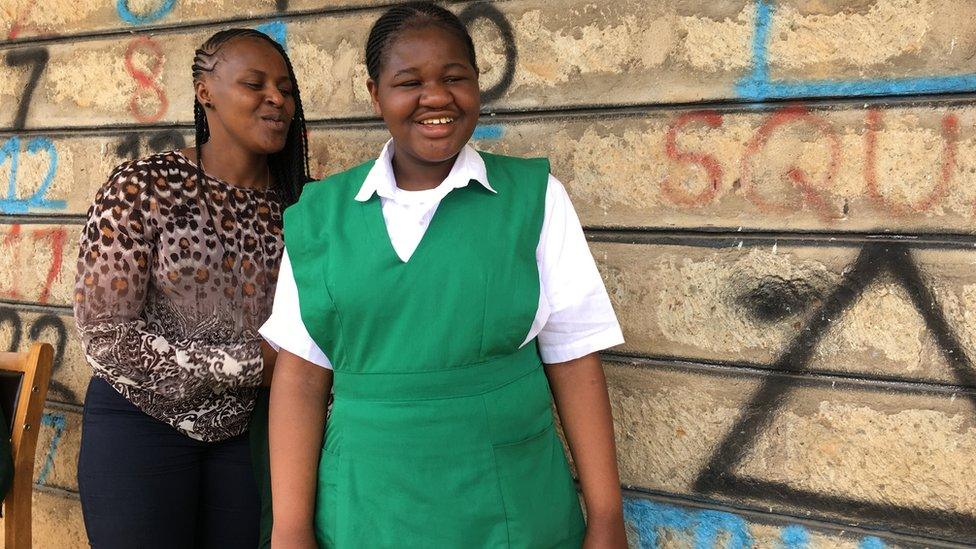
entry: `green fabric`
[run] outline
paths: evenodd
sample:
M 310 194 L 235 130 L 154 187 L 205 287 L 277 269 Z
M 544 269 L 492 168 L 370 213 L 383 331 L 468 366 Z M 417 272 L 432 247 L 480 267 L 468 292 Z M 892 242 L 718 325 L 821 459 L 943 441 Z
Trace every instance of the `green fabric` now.
M 272 509 L 269 450 L 268 443 L 268 416 L 269 392 L 267 388 L 262 387 L 258 389 L 254 410 L 252 414 L 249 430 L 252 465 L 261 501 L 260 536 L 258 547 L 262 549 L 270 548 L 273 518 Z
M 9 429 L 9 422 L 0 408 L 0 502 L 7 494 L 12 484 L 14 476 L 14 466 L 12 454 L 11 437 Z
M 362 203 L 353 200 L 372 164 L 368 163 L 305 188 L 300 202 L 285 212 L 285 240 L 299 292 L 301 316 L 313 339 L 329 355 L 334 367 L 334 400 L 319 466 L 316 534 L 324 547 L 579 547 L 584 529 L 578 499 L 553 423 L 551 396 L 534 341 L 519 350 L 537 310 L 540 289 L 536 252 L 544 214 L 549 162 L 543 159 L 518 159 L 482 153 L 495 195 L 476 182 L 446 195 L 409 262 L 401 262 L 389 240 L 378 196 Z

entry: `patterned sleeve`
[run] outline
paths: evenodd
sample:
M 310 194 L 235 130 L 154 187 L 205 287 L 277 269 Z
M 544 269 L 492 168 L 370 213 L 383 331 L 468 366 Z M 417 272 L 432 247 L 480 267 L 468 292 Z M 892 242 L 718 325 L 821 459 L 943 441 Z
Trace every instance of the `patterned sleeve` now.
M 156 228 L 152 213 L 155 208 L 149 173 L 129 162 L 117 168 L 97 193 L 82 233 L 74 298 L 74 314 L 86 357 L 97 374 L 114 382 L 150 391 L 166 399 L 182 399 L 219 386 L 228 387 L 256 386 L 260 384 L 263 366 L 260 339 L 216 345 L 190 340 L 171 340 L 151 331 L 141 313 L 153 275 L 152 271 L 157 252 Z

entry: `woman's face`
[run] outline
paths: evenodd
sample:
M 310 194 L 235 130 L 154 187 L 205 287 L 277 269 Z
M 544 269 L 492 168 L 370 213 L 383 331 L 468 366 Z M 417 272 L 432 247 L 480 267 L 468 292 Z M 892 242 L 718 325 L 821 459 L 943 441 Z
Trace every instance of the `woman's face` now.
M 289 76 L 285 61 L 272 45 L 259 38 L 246 37 L 233 40 L 220 49 L 214 70 L 204 76 L 196 85 L 197 99 L 204 105 L 209 104 L 213 106 L 206 109 L 211 138 L 216 144 L 232 142 L 255 154 L 272 154 L 284 148 L 295 109 L 295 102 L 292 92 L 294 85 Z
M 395 153 L 399 159 L 421 164 L 438 164 L 451 161 L 470 138 L 478 121 L 480 106 L 480 95 L 476 68 L 471 65 L 465 44 L 456 35 L 437 26 L 432 25 L 421 28 L 407 30 L 395 37 L 386 54 L 377 81 L 370 79 L 367 83 L 375 113 L 382 117 L 395 142 Z

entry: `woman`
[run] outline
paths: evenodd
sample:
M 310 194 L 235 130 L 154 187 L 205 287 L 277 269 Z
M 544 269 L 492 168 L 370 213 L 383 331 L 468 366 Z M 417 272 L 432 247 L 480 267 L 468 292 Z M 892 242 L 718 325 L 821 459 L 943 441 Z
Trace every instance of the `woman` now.
M 261 507 L 246 433 L 259 385 L 269 385 L 276 353 L 262 342 L 256 331 L 269 314 L 282 250 L 281 210 L 296 200 L 309 177 L 304 117 L 294 72 L 283 48 L 267 36 L 251 29 L 232 29 L 216 33 L 196 51 L 193 68 L 196 147 L 157 154 L 118 166 L 97 194 L 82 235 L 75 298 L 75 316 L 85 351 L 94 373 L 86 394 L 78 474 L 83 513 L 90 542 L 93 548 L 135 547 L 162 548 L 193 547 L 250 548 L 257 547 Z

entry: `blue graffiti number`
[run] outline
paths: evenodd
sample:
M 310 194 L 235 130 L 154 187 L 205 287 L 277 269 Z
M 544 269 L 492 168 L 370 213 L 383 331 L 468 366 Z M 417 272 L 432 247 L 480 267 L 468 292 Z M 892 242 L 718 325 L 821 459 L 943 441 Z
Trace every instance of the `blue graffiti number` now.
M 23 199 L 17 197 L 16 192 L 18 173 L 18 162 L 21 152 L 21 139 L 16 136 L 7 140 L 0 149 L 0 167 L 9 160 L 10 164 L 7 193 L 5 197 L 0 198 L 0 214 L 22 214 L 34 209 L 66 209 L 66 203 L 62 200 L 47 200 L 45 196 L 53 180 L 58 164 L 58 156 L 54 144 L 48 137 L 35 137 L 26 141 L 26 152 L 30 154 L 47 153 L 49 160 L 48 169 L 39 187 L 31 197 Z
M 137 14 L 132 12 L 129 6 L 129 0 L 117 0 L 116 7 L 119 17 L 124 21 L 132 25 L 143 25 L 152 23 L 164 17 L 171 12 L 175 4 L 176 0 L 164 0 L 153 10 L 148 13 L 142 14 Z
M 53 428 L 53 433 L 45 459 L 37 478 L 36 484 L 44 485 L 47 477 L 53 465 L 53 460 L 62 437 L 64 429 L 66 425 L 66 419 L 63 413 L 57 412 L 46 412 L 42 415 L 41 424 Z

